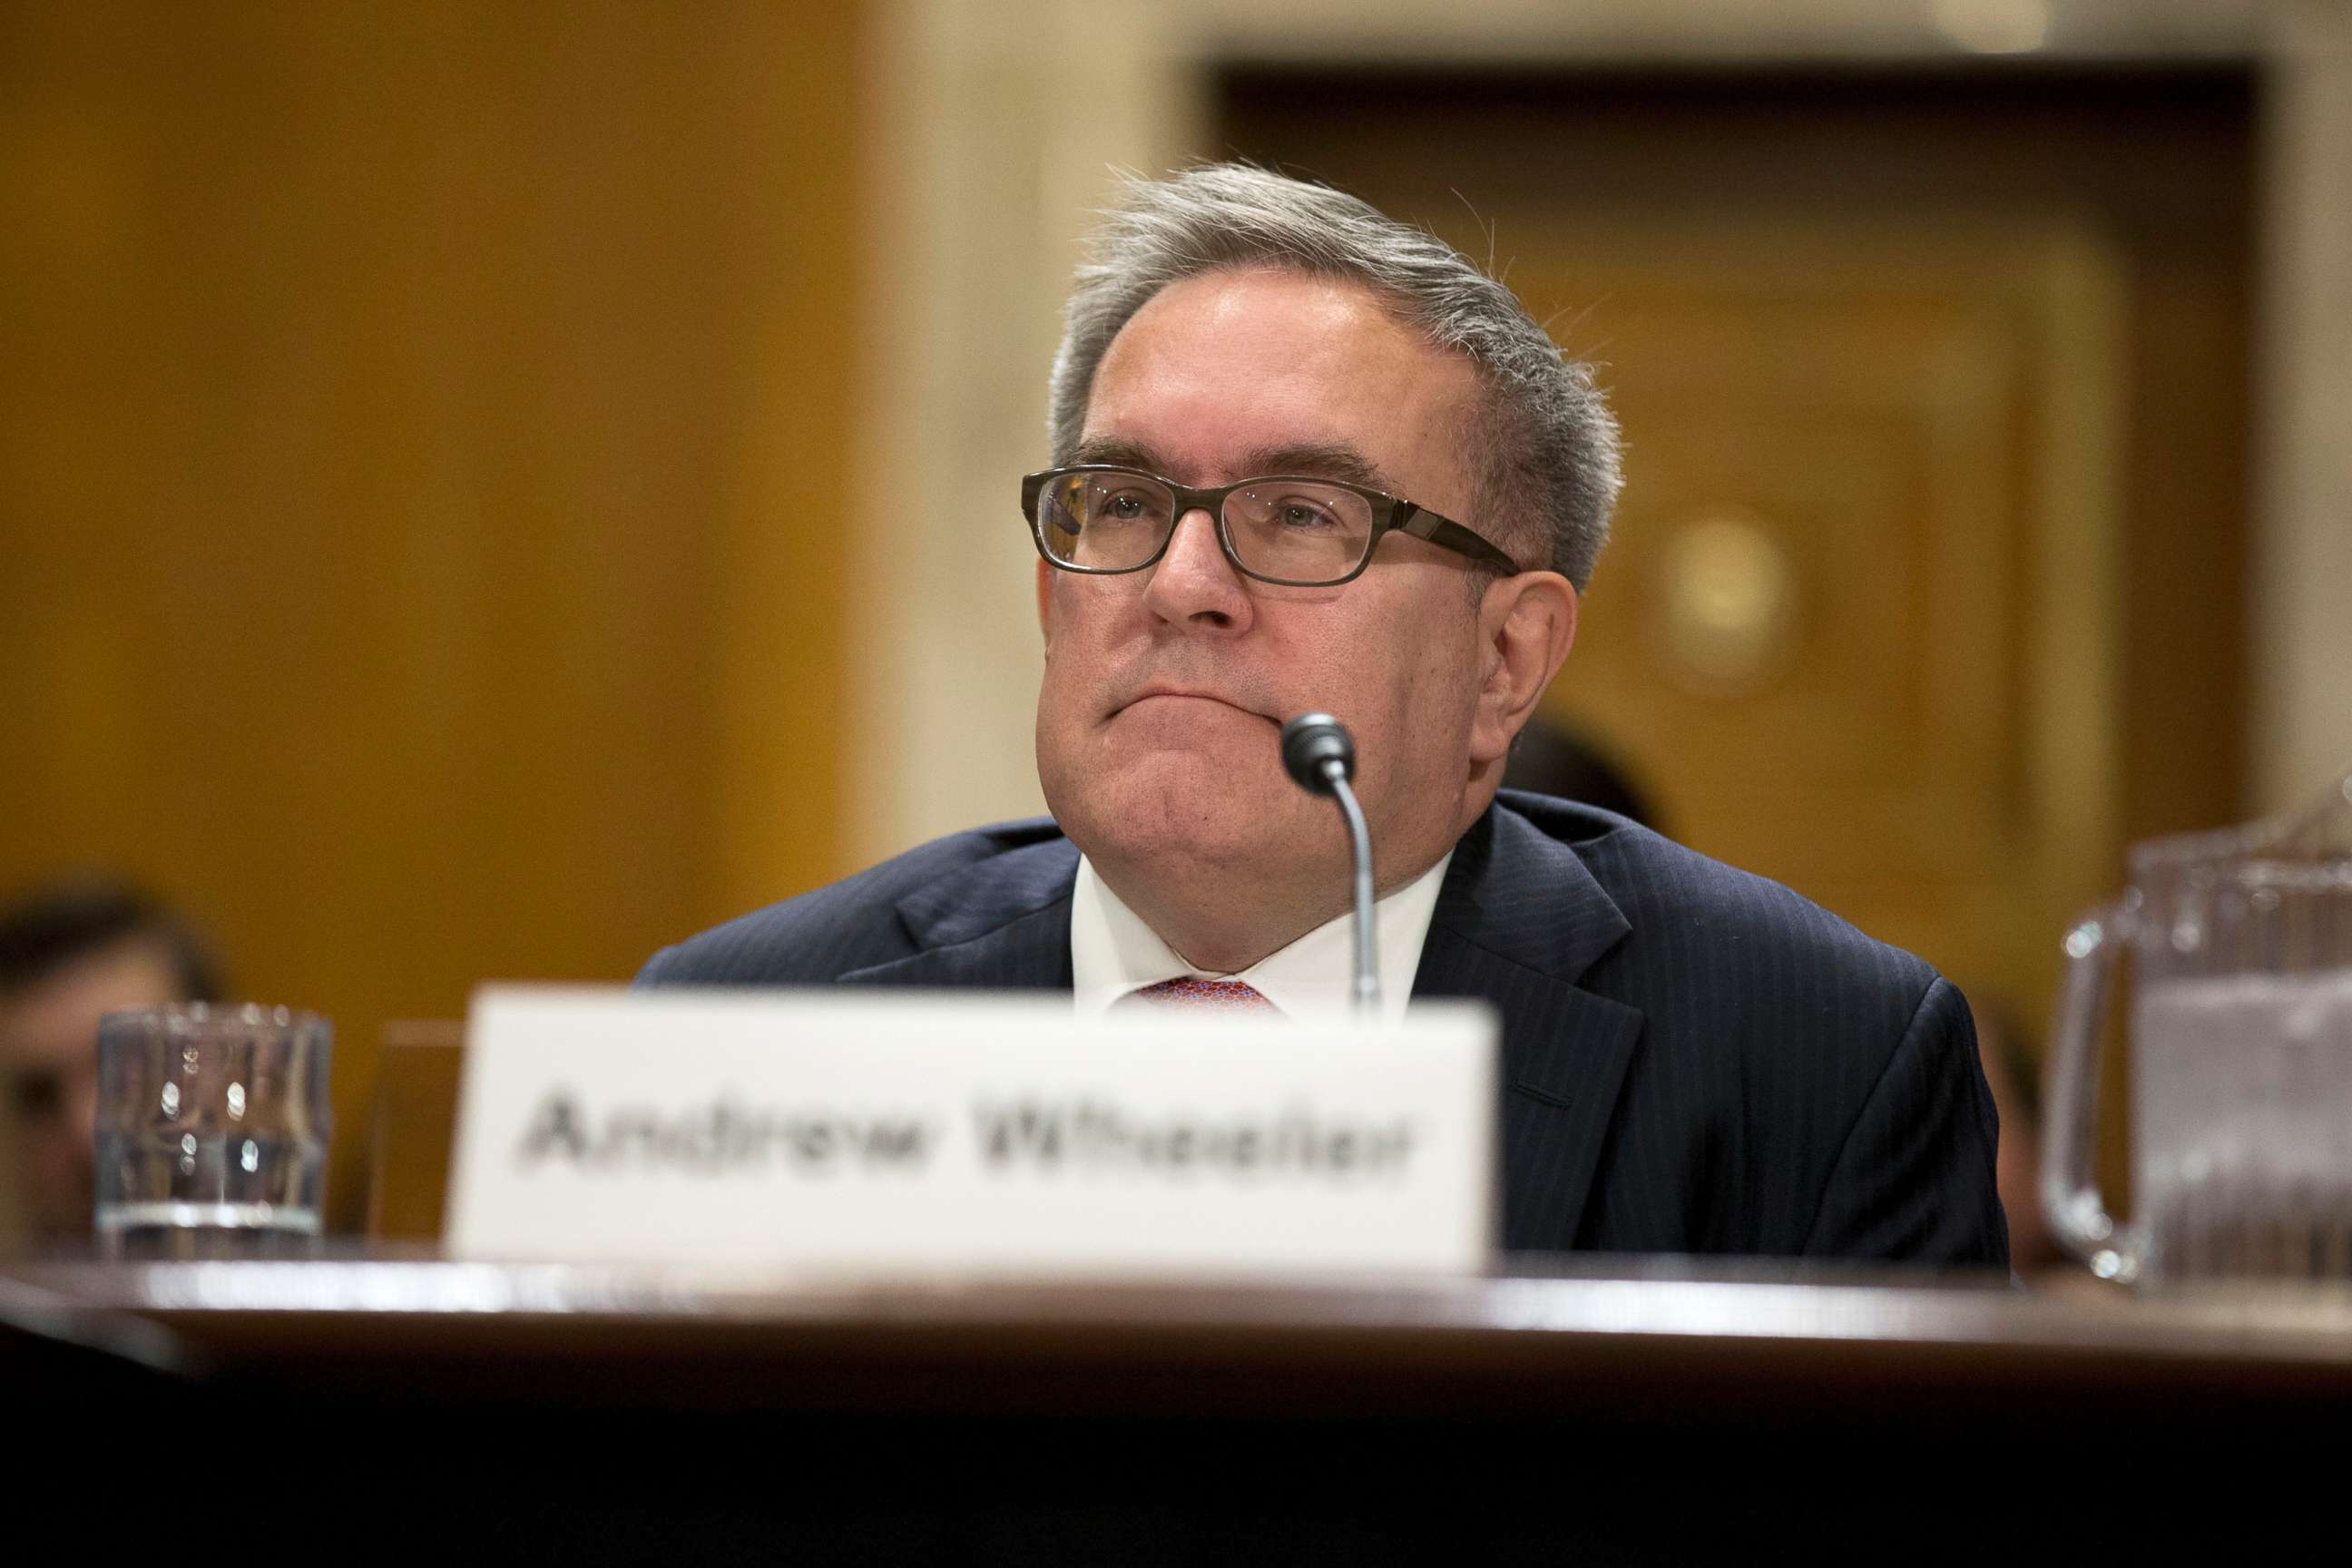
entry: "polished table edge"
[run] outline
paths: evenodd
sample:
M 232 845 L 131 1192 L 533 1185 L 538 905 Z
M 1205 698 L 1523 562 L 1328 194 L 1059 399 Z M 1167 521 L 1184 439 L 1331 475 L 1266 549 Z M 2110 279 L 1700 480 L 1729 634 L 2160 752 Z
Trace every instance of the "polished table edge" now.
M 2242 1286 L 2130 1291 L 2086 1281 L 2053 1289 L 2021 1289 L 2002 1277 L 1650 1259 L 1542 1260 L 1522 1270 L 1485 1276 L 1310 1276 L 1189 1280 L 988 1275 L 898 1277 L 732 1266 L 481 1261 L 382 1254 L 291 1261 L 124 1263 L 75 1258 L 0 1260 L 0 1313 L 19 1321 L 26 1311 L 168 1323 L 203 1336 L 205 1323 L 289 1313 L 356 1320 L 598 1320 L 615 1325 L 865 1326 L 915 1330 L 1040 1328 L 1276 1333 L 1760 1341 L 1863 1346 L 1969 1346 L 2352 1367 L 2352 1286 Z

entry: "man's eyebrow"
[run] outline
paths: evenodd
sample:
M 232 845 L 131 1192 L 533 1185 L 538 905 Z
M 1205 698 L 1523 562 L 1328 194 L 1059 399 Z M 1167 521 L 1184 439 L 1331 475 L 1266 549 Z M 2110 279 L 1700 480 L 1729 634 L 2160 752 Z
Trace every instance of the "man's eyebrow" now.
M 1255 448 L 1246 454 L 1236 477 L 1288 475 L 1334 479 L 1384 490 L 1393 489 L 1393 484 L 1379 467 L 1354 447 L 1341 443 L 1310 443 Z M 1128 467 L 1155 473 L 1166 472 L 1160 458 L 1148 447 L 1123 438 L 1100 437 L 1080 442 L 1071 457 L 1072 463 Z
M 1379 467 L 1352 447 L 1337 443 L 1320 443 L 1254 449 L 1246 458 L 1245 467 L 1249 473 L 1259 475 L 1290 475 L 1334 479 L 1385 490 L 1394 487 Z
M 1117 438 L 1099 437 L 1081 441 L 1073 452 L 1070 462 L 1080 465 L 1104 465 L 1133 468 L 1154 473 L 1159 472 L 1158 459 L 1149 449 L 1132 442 Z

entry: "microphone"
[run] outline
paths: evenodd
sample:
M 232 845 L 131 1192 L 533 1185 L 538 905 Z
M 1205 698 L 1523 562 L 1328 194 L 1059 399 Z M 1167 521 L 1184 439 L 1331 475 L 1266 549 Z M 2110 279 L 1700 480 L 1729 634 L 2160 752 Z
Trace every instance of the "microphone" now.
M 1368 826 L 1350 784 L 1355 764 L 1353 742 L 1343 725 L 1328 713 L 1310 712 L 1288 720 L 1280 733 L 1283 763 L 1291 779 L 1310 794 L 1331 797 L 1337 801 L 1351 842 L 1354 868 L 1354 1008 L 1360 1018 L 1369 1019 L 1378 1011 L 1379 994 L 1371 855 Z

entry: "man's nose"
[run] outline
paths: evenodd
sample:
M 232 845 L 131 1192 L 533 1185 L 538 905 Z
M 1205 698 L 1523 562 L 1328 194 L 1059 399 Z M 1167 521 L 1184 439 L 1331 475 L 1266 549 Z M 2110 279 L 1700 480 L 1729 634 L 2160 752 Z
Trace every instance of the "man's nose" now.
M 1145 596 L 1146 606 L 1168 620 L 1238 630 L 1248 625 L 1252 603 L 1244 582 L 1219 544 L 1216 521 L 1206 510 L 1196 508 L 1180 516 L 1163 555 L 1150 572 Z

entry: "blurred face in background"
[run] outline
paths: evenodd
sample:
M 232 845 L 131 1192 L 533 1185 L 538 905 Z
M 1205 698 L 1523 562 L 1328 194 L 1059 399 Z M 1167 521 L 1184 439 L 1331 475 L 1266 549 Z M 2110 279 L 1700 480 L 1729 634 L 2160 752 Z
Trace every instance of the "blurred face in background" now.
M 167 954 L 154 943 L 136 938 L 73 961 L 56 972 L 0 998 L 0 1084 L 7 1098 L 0 1111 L 14 1121 L 16 1170 L 0 1173 L 17 1191 L 17 1203 L 35 1232 L 54 1237 L 89 1233 L 93 1202 L 93 1129 L 97 1084 L 97 1029 L 100 1017 L 110 1011 L 163 1005 L 181 999 L 180 980 Z
M 1309 926 L 1334 912 L 1315 906 L 1346 897 L 1346 845 L 1332 806 L 1292 784 L 1279 763 L 1280 725 L 1301 711 L 1328 710 L 1350 729 L 1383 891 L 1433 865 L 1483 807 L 1517 722 L 1500 726 L 1480 697 L 1493 667 L 1493 637 L 1464 556 L 1396 532 L 1382 538 L 1363 574 L 1337 587 L 1283 587 L 1244 577 L 1220 550 L 1213 518 L 1184 515 L 1157 565 L 1124 575 L 1086 576 L 1039 566 L 1046 658 L 1036 731 L 1040 780 L 1055 818 L 1116 890 L 1149 920 L 1153 889 L 1178 889 L 1178 898 L 1294 899 Z M 1481 384 L 1465 358 L 1436 349 L 1360 286 L 1257 268 L 1214 272 L 1172 284 L 1149 300 L 1115 339 L 1097 372 L 1076 462 L 1115 462 L 1200 488 L 1275 474 L 1349 479 L 1411 500 L 1475 530 L 1481 527 L 1463 435 L 1480 407 Z

